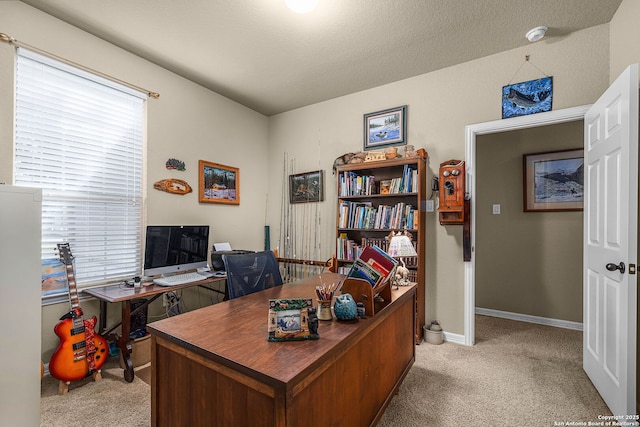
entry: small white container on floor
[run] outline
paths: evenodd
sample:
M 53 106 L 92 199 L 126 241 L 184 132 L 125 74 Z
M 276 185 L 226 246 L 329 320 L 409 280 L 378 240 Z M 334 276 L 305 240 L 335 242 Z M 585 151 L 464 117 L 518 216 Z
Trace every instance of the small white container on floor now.
M 425 340 L 428 343 L 438 345 L 443 343 L 443 331 L 434 331 L 430 330 L 427 326 L 424 326 L 423 328 Z

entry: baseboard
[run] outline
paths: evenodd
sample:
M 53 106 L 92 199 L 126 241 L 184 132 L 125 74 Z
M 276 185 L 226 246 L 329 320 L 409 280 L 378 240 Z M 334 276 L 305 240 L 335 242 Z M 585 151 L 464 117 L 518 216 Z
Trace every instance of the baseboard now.
M 444 341 L 463 345 L 465 344 L 465 339 L 464 335 L 445 332 L 444 331 L 443 336 Z
M 477 314 L 525 322 L 539 324 L 573 330 L 583 331 L 583 323 L 563 320 L 559 319 L 548 318 L 530 315 L 503 311 L 483 308 L 475 307 L 475 313 Z

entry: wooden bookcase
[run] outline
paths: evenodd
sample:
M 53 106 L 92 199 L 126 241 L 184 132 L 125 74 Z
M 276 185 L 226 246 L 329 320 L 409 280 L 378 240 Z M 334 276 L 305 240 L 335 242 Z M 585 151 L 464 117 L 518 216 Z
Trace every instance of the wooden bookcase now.
M 336 227 L 336 248 L 338 271 L 346 272 L 362 247 L 374 244 L 386 251 L 388 242 L 386 239 L 390 232 L 406 229 L 411 233 L 418 257 L 405 259 L 406 266 L 411 270 L 410 280 L 417 283 L 417 313 L 415 337 L 417 345 L 422 341 L 425 318 L 425 222 L 426 200 L 426 159 L 419 157 L 411 157 L 339 166 L 337 173 L 337 191 L 338 197 Z M 408 169 L 413 177 L 413 184 L 408 193 L 403 190 L 395 192 L 392 186 L 390 194 L 381 194 L 381 186 L 386 187 L 390 180 L 401 178 Z M 376 212 L 375 219 L 379 218 L 384 211 L 395 213 L 400 209 L 405 215 L 397 215 L 395 222 L 375 223 L 371 212 Z M 407 217 L 412 220 L 407 228 Z M 405 214 L 412 210 L 406 206 L 413 208 L 413 214 Z

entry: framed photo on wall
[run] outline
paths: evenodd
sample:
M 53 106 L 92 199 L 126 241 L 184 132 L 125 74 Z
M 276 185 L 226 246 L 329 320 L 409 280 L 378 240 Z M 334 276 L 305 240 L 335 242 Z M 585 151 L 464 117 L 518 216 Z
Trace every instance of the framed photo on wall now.
M 572 211 L 583 210 L 584 198 L 584 149 L 579 149 L 527 154 L 523 155 L 524 187 L 524 212 L 549 211 Z
M 406 113 L 407 105 L 397 107 L 364 115 L 364 150 L 372 150 L 390 146 L 406 144 Z
M 503 86 L 502 91 L 502 117 L 503 119 L 542 112 L 551 111 L 552 107 L 553 91 L 553 77 L 544 77 L 544 78 Z
M 200 160 L 199 163 L 199 202 L 204 203 L 240 204 L 239 168 L 223 165 L 216 163 Z
M 289 175 L 289 184 L 290 202 L 291 204 L 298 203 L 319 202 L 324 200 L 324 175 L 322 170 Z

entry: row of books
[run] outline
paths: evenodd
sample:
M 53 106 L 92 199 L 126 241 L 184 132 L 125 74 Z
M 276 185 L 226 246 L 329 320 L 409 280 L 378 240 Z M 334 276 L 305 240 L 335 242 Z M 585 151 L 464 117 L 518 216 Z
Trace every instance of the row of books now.
M 361 246 L 352 239 L 348 239 L 347 233 L 340 233 L 337 239 L 337 258 L 343 260 L 356 260 L 362 251 L 363 246 Z M 347 272 L 342 272 L 345 274 Z
M 376 181 L 374 176 L 366 175 L 359 175 L 352 171 L 345 171 L 340 173 L 339 178 L 339 196 L 356 196 L 380 194 L 396 194 L 417 192 L 418 186 L 418 176 L 417 169 L 413 168 L 409 165 L 404 165 L 402 176 L 396 178 L 380 181 L 378 189 L 376 186 Z
M 375 246 L 386 252 L 388 249 L 389 241 L 385 238 L 376 238 L 364 237 L 358 242 L 348 238 L 347 233 L 340 233 L 337 239 L 337 258 L 341 260 L 354 260 L 359 258 L 365 248 L 371 246 Z M 418 268 L 418 257 L 404 257 L 403 259 L 407 268 Z M 417 249 L 417 241 L 412 241 L 413 247 Z M 344 274 L 348 273 L 348 268 L 344 271 L 338 271 Z
M 376 194 L 376 182 L 374 176 L 361 176 L 351 171 L 345 171 L 339 174 L 339 192 L 340 196 L 350 196 L 371 195 Z
M 376 207 L 372 206 L 372 202 L 360 202 L 342 201 L 339 206 L 339 216 L 338 227 L 343 228 L 366 229 L 414 229 L 417 223 L 416 209 L 411 205 L 402 202 L 398 203 L 394 206 L 384 205 L 382 204 Z
M 365 237 L 361 239 L 361 247 L 370 246 L 377 246 L 387 253 L 389 244 L 389 240 L 385 237 L 377 238 Z M 415 257 L 403 257 L 406 267 L 411 268 L 418 268 L 418 256 Z M 417 253 L 417 241 L 413 240 L 412 244 Z

